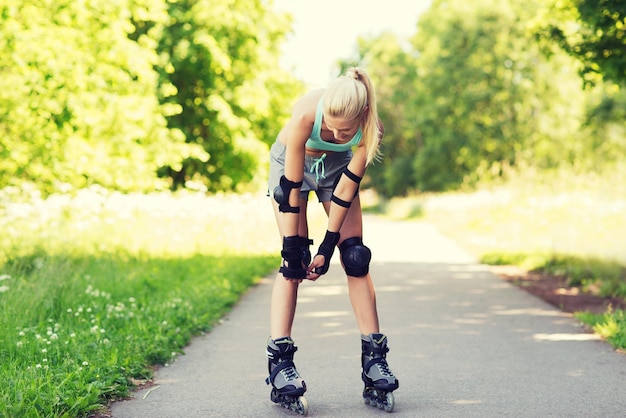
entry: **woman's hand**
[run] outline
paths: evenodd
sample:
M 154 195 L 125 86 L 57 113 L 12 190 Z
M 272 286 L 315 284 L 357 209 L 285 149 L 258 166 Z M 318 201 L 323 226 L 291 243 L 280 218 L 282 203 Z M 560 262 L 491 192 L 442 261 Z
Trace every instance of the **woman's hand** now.
M 313 258 L 313 259 L 310 265 L 308 266 L 307 271 L 307 279 L 312 281 L 316 281 L 322 274 L 316 273 L 314 269 L 324 266 L 325 263 L 325 259 L 324 255 L 318 254 Z

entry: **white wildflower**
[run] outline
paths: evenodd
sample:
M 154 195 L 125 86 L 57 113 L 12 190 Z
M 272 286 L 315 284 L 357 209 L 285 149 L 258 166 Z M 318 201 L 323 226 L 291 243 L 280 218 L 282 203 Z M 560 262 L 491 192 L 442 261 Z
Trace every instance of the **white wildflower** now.
M 1 275 L 0 276 L 0 281 L 8 280 L 11 279 L 11 276 L 7 274 L 3 274 Z
M 41 269 L 45 264 L 44 259 L 39 257 L 35 259 L 33 264 L 34 264 L 37 269 Z
M 1 293 L 5 292 L 9 290 L 9 287 L 5 285 L 1 286 L 0 287 L 0 293 Z

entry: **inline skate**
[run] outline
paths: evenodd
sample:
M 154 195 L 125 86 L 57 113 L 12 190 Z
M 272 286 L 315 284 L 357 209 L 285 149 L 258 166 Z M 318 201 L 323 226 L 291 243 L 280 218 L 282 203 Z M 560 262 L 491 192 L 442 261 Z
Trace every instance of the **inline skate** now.
M 273 386 L 270 396 L 271 401 L 285 408 L 304 416 L 308 415 L 308 405 L 306 399 L 302 396 L 306 391 L 306 384 L 297 371 L 293 360 L 293 356 L 297 349 L 293 341 L 290 337 L 285 337 L 275 340 L 269 339 L 267 347 L 268 366 L 269 376 L 266 380 L 266 384 Z
M 399 383 L 397 379 L 390 370 L 386 360 L 386 354 L 389 350 L 387 343 L 387 339 L 385 335 L 376 333 L 366 336 L 362 336 L 362 379 L 365 385 L 363 396 L 365 404 L 370 405 L 389 412 L 393 411 L 395 400 L 392 392 L 399 387 Z

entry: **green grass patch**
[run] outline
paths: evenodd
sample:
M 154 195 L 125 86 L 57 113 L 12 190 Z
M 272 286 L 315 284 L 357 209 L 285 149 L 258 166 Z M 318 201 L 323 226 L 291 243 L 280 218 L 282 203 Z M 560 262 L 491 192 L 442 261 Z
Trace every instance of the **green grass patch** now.
M 591 327 L 594 331 L 596 333 L 606 340 L 617 349 L 626 350 L 626 312 L 622 310 L 618 310 L 614 311 L 610 310 L 603 314 L 594 314 L 587 312 L 580 312 L 575 315 L 577 319 Z
M 592 286 L 599 296 L 608 297 L 626 298 L 626 267 L 620 263 L 593 257 L 584 257 L 572 255 L 541 253 L 513 253 L 496 251 L 484 254 L 479 258 L 482 263 L 493 265 L 516 265 L 528 271 L 540 272 L 565 278 L 569 286 L 576 286 L 588 291 Z
M 209 331 L 249 287 L 279 265 L 278 241 L 270 205 L 266 200 L 221 198 L 158 196 L 107 196 L 97 193 L 81 197 L 55 197 L 18 206 L 5 205 L 0 222 L 0 340 L 0 417 L 83 417 L 105 406 L 108 401 L 129 394 L 135 379 L 147 379 L 152 376 L 153 366 L 167 364 L 180 354 L 193 336 Z

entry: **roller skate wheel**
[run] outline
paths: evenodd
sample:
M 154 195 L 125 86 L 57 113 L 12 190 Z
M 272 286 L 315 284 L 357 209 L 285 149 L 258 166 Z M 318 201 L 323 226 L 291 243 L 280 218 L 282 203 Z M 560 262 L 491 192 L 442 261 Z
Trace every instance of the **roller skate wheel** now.
M 380 391 L 373 389 L 366 389 L 363 394 L 364 403 L 371 406 L 387 412 L 392 412 L 394 408 L 395 404 L 395 400 L 394 396 L 392 392 L 386 392 Z
M 392 392 L 388 392 L 387 394 L 386 392 L 386 397 L 383 409 L 387 412 L 392 412 L 394 408 L 395 404 L 395 398 Z
M 308 403 L 306 399 L 302 396 L 299 396 L 297 400 L 297 409 L 295 412 L 299 413 L 300 415 L 307 416 L 308 414 Z

